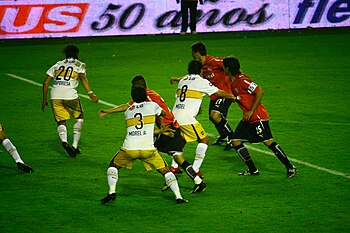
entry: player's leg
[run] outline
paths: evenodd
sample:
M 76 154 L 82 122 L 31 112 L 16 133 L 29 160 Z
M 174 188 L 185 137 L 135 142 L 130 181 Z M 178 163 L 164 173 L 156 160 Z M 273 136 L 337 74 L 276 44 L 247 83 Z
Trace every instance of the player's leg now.
M 240 175 L 258 175 L 259 173 L 259 172 L 254 163 L 249 153 L 249 152 L 242 142 L 238 140 L 233 140 L 232 139 L 231 144 L 238 154 L 239 156 L 246 165 L 247 165 L 248 169 L 248 170 L 245 171 L 238 174 Z
M 199 193 L 205 190 L 206 189 L 206 185 L 203 180 L 194 169 L 192 165 L 184 159 L 182 153 L 174 153 L 173 156 L 174 160 L 177 162 L 190 178 L 194 181 L 195 185 L 195 186 L 191 192 L 192 193 L 194 194 Z
M 68 154 L 70 156 L 75 158 L 76 154 L 70 146 L 68 142 L 68 134 L 66 125 L 66 121 L 70 118 L 70 114 L 67 110 L 65 105 L 67 101 L 56 99 L 52 99 L 51 102 L 52 107 L 55 119 L 58 127 L 57 128 L 57 132 L 60 139 L 63 147 Z
M 76 157 L 76 153 L 75 152 L 69 144 L 68 141 L 67 137 L 68 134 L 66 125 L 66 121 L 61 121 L 57 122 L 58 125 L 57 132 L 60 139 L 63 147 L 68 154 L 68 155 L 72 157 Z
M 200 172 L 200 168 L 203 162 L 206 155 L 207 147 L 208 149 L 209 139 L 207 135 L 203 138 L 201 138 L 198 140 L 198 144 L 196 148 L 196 153 L 195 158 L 193 163 L 193 167 L 195 171 L 201 175 Z
M 182 171 L 179 167 L 179 165 L 173 157 L 172 160 L 170 167 L 170 171 L 175 174 L 182 174 Z
M 181 131 L 182 135 L 186 142 L 190 142 L 197 141 L 198 143 L 196 150 L 195 159 L 194 157 L 193 167 L 196 172 L 200 172 L 200 168 L 204 159 L 206 155 L 206 151 L 208 147 L 209 141 L 209 139 L 205 131 L 202 126 L 198 121 L 197 123 L 189 125 L 184 125 L 180 126 Z M 201 174 L 198 175 L 201 176 Z
M 77 154 L 80 154 L 81 152 L 78 146 L 80 140 L 82 127 L 83 127 L 84 118 L 84 114 L 81 102 L 79 98 L 73 100 L 71 100 L 67 102 L 67 106 L 71 115 L 75 118 L 75 122 L 73 128 L 73 140 L 72 147 L 73 151 Z
M 187 201 L 182 197 L 178 183 L 178 182 L 175 176 L 168 168 L 167 162 L 164 159 L 159 153 L 157 149 L 152 149 L 154 150 L 145 150 L 140 152 L 140 159 L 142 162 L 144 166 L 147 171 L 154 170 L 155 170 L 162 174 L 165 180 L 165 182 L 166 186 L 170 187 L 176 198 L 176 202 L 179 203 L 186 203 Z
M 241 121 L 237 126 L 234 132 L 233 138 L 230 143 L 244 163 L 248 166 L 248 170 L 238 174 L 241 175 L 256 175 L 260 174 L 254 163 L 249 153 L 249 152 L 242 142 L 242 140 L 246 141 L 259 140 L 259 136 L 256 135 L 256 131 L 255 130 L 254 125 L 250 125 L 249 123 Z
M 26 173 L 31 173 L 35 171 L 30 167 L 24 163 L 19 154 L 16 147 L 13 144 L 7 137 L 3 128 L 1 124 L 0 125 L 0 142 L 6 150 L 12 157 L 15 161 L 18 169 Z
M 216 128 L 219 134 L 219 137 L 217 141 L 212 144 L 215 145 L 219 145 L 226 141 L 226 137 L 227 139 L 228 140 L 232 139 L 233 135 L 233 131 L 231 127 L 226 119 L 227 113 L 232 101 L 228 100 L 224 98 L 219 98 L 216 100 L 212 100 L 210 101 L 209 118 Z M 229 146 L 224 150 L 230 150 Z
M 273 140 L 274 139 L 270 139 L 266 141 L 264 141 L 264 143 L 276 156 L 285 167 L 287 171 L 287 177 L 293 177 L 296 173 L 298 169 L 290 163 L 290 162 L 287 156 L 278 143 Z
M 183 149 L 186 143 L 186 141 L 182 138 L 180 129 L 177 127 L 172 126 L 174 125 L 168 125 L 171 129 L 175 130 L 173 138 L 162 134 L 157 137 L 154 145 L 160 152 L 165 153 L 171 155 L 176 152 L 181 153 L 183 152 Z M 172 161 L 170 167 L 170 171 L 175 174 L 182 174 L 182 170 L 180 169 L 178 164 L 174 159 L 172 156 Z
M 111 201 L 115 200 L 116 198 L 116 187 L 119 177 L 119 170 L 124 167 L 131 168 L 133 163 L 133 162 L 128 159 L 127 153 L 124 149 L 120 149 L 117 153 L 112 159 L 107 170 L 107 181 L 109 189 L 108 193 L 104 198 L 100 200 L 102 204 L 107 204 Z
M 76 121 L 75 122 L 73 128 L 73 140 L 72 149 L 77 153 L 75 154 L 80 154 L 81 152 L 78 146 L 79 141 L 81 136 L 81 132 L 84 120 L 85 119 L 79 118 L 74 120 Z
M 156 170 L 162 174 L 165 180 L 165 182 L 166 186 L 170 188 L 174 194 L 176 198 L 176 202 L 180 204 L 183 203 L 187 203 L 188 201 L 182 197 L 178 183 L 176 178 L 174 174 L 172 172 L 171 173 L 167 167 L 164 167 Z

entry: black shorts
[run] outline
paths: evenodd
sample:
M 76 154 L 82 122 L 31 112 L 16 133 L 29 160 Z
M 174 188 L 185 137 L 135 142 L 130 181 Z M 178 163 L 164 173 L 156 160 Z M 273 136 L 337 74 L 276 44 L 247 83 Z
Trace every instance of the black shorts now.
M 262 121 L 250 124 L 251 123 L 241 121 L 240 122 L 236 128 L 233 137 L 233 139 L 238 139 L 242 141 L 248 141 L 251 143 L 256 143 L 265 141 L 273 138 L 270 128 L 269 123 L 269 121 Z
M 174 135 L 174 137 L 169 137 L 165 135 L 162 134 L 157 137 L 154 146 L 161 152 L 166 153 L 171 155 L 172 154 L 176 152 L 178 152 L 182 153 L 183 151 L 184 145 L 185 147 L 186 142 L 181 135 L 181 133 L 180 128 L 174 128 L 173 126 L 169 127 L 175 130 Z
M 210 101 L 209 110 L 209 115 L 212 110 L 220 112 L 226 119 L 228 112 L 228 110 L 229 108 L 232 103 L 232 100 L 223 98 L 218 98 L 218 99 Z

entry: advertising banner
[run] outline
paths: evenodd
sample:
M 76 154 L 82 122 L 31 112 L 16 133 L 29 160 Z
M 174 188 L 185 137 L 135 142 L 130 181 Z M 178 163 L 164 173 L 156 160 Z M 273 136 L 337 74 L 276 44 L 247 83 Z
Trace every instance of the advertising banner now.
M 181 21 L 180 5 L 174 0 L 51 0 L 0 0 L 0 39 L 35 38 L 66 37 L 109 36 L 155 34 L 166 34 L 179 33 Z M 339 27 L 350 26 L 350 0 L 251 0 L 247 1 L 221 0 L 205 0 L 203 5 L 198 4 L 197 32 L 224 32 L 229 31 L 274 30 L 294 28 L 321 27 Z

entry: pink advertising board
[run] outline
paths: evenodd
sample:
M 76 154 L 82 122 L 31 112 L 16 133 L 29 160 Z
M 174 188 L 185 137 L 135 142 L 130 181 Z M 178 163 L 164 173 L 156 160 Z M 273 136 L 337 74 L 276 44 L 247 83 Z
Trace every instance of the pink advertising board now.
M 181 21 L 180 7 L 174 0 L 51 0 L 0 0 L 0 39 L 72 37 L 107 36 L 157 34 L 168 34 L 179 33 Z M 251 0 L 247 1 L 219 0 L 206 0 L 203 5 L 198 5 L 199 14 L 197 28 L 197 32 L 211 32 L 272 30 L 316 27 L 350 27 L 350 0 Z

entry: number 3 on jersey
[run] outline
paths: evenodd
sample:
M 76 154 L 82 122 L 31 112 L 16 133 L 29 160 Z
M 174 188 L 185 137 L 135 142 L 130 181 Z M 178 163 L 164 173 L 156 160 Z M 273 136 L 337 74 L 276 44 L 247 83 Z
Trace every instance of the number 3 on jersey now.
M 134 118 L 139 118 L 139 120 L 137 120 L 141 123 L 136 125 L 135 124 L 135 128 L 139 130 L 140 129 L 142 129 L 144 124 L 143 121 L 143 117 L 141 113 L 136 113 L 134 116 Z

